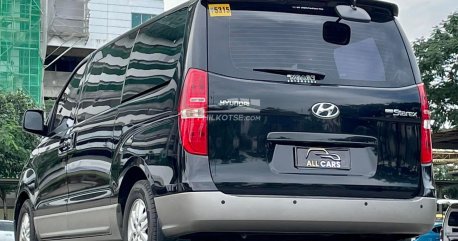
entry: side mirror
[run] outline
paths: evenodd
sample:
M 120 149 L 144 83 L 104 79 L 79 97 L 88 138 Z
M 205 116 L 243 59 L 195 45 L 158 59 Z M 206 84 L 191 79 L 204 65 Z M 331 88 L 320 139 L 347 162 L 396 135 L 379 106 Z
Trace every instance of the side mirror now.
M 347 24 L 329 21 L 324 23 L 323 28 L 323 39 L 327 42 L 340 45 L 345 45 L 349 44 L 351 37 L 351 29 Z
M 367 23 L 371 21 L 371 18 L 369 14 L 363 9 L 355 6 L 341 5 L 337 5 L 335 8 L 337 13 L 339 17 L 345 20 L 358 22 L 362 22 Z
M 27 110 L 24 115 L 23 122 L 23 129 L 28 132 L 39 135 L 44 136 L 46 135 L 46 128 L 44 124 L 44 115 L 43 111 L 39 110 Z

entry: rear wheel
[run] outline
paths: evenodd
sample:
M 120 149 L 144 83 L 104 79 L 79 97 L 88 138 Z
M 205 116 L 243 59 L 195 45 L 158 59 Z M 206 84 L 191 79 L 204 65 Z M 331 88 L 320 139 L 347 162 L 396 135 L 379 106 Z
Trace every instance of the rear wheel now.
M 17 226 L 16 229 L 17 231 L 15 236 L 17 241 L 37 241 L 33 219 L 32 205 L 30 201 L 31 200 L 26 200 L 23 204 L 20 211 L 17 222 Z
M 148 181 L 146 180 L 141 180 L 134 184 L 129 194 L 126 204 L 123 217 L 123 236 L 125 241 L 156 241 L 163 240 L 163 236 L 160 227 L 154 202 L 154 196 Z

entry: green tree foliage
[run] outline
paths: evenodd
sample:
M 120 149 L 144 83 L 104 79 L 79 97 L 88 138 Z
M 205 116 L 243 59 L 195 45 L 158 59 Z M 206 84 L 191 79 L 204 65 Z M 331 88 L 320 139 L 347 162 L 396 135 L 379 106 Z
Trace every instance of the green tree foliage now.
M 16 179 L 20 175 L 25 163 L 29 158 L 30 153 L 36 145 L 38 140 L 36 137 L 31 134 L 27 133 L 22 130 L 22 118 L 25 111 L 36 107 L 33 101 L 29 96 L 22 92 L 18 91 L 19 92 L 6 93 L 0 92 L 0 178 L 5 179 Z M 4 202 L 7 193 L 15 189 L 15 187 L 4 185 L 0 186 L 0 197 Z
M 426 39 L 421 39 L 414 42 L 414 48 L 418 61 L 422 76 L 423 81 L 426 85 L 429 99 L 431 105 L 432 117 L 435 121 L 434 128 L 435 131 L 446 126 L 453 127 L 458 126 L 458 11 L 449 16 L 440 26 L 434 28 L 432 35 Z
M 457 167 L 458 166 L 452 165 L 435 165 L 434 168 L 434 178 L 437 180 L 456 180 L 456 176 L 452 174 L 456 173 Z

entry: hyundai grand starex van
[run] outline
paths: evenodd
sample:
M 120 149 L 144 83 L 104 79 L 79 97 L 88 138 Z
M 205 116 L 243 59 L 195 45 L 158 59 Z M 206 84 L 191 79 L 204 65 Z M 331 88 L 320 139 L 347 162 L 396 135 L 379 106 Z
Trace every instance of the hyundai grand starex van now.
M 366 237 L 370 240 L 382 239 L 393 240 L 415 236 L 432 229 L 436 208 L 432 172 L 431 130 L 427 99 L 413 52 L 396 18 L 398 11 L 397 5 L 380 1 L 308 0 L 237 0 L 219 1 L 193 0 L 156 17 L 110 42 L 87 57 L 74 71 L 46 119 L 41 110 L 29 110 L 24 117 L 24 130 L 43 136 L 20 177 L 15 214 L 17 240 L 157 240 L 225 234 L 245 238 L 274 235 L 311 235 Z

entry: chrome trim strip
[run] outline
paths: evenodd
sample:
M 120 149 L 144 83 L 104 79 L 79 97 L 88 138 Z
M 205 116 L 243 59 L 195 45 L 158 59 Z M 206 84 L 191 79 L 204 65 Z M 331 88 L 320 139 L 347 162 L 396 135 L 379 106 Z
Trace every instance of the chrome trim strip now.
M 96 240 L 105 240 L 106 237 L 110 240 L 120 240 L 121 238 L 118 221 L 118 215 L 120 212 L 120 208 L 119 204 L 114 204 L 105 206 L 92 208 L 56 214 L 47 215 L 36 217 L 34 218 L 37 234 L 43 239 L 49 239 L 64 238 L 70 240 L 74 240 L 70 238 L 74 238 L 76 240 L 83 238 L 81 237 L 98 235 L 100 236 L 105 236 Z M 90 240 L 86 238 L 83 240 Z

